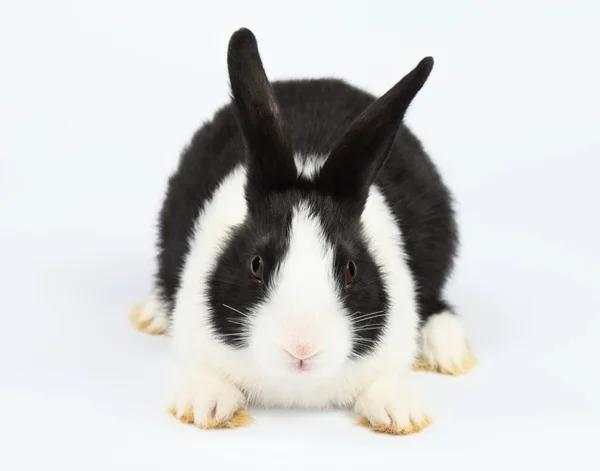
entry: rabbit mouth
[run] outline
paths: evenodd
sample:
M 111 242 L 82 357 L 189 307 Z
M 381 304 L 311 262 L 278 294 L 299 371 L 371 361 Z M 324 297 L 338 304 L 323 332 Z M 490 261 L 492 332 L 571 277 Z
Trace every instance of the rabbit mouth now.
M 308 372 L 311 370 L 312 366 L 310 363 L 304 360 L 297 360 L 297 361 L 293 363 L 293 370 L 300 374 Z

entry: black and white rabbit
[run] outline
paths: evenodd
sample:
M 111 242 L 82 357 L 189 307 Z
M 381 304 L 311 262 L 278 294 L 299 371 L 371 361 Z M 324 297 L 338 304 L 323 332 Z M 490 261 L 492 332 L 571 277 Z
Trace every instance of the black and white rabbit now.
M 181 420 L 205 428 L 238 426 L 246 422 L 245 404 L 290 407 L 351 407 L 375 430 L 401 434 L 416 432 L 430 423 L 419 394 L 411 385 L 410 372 L 415 366 L 451 374 L 465 372 L 474 364 L 460 319 L 443 298 L 442 291 L 453 265 L 458 239 L 451 195 L 418 139 L 402 124 L 407 108 L 430 74 L 434 60 L 428 57 L 379 99 L 336 78 L 268 82 L 253 33 L 243 27 L 231 36 L 227 55 L 232 100 L 195 134 L 170 181 L 160 217 L 156 283 L 150 299 L 131 313 L 132 322 L 143 332 L 170 334 L 177 370 L 170 411 Z

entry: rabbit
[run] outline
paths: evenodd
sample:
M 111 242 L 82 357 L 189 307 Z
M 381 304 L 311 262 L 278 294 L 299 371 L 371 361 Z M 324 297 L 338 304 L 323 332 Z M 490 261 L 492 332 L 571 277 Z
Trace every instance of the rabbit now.
M 168 334 L 175 364 L 168 410 L 181 421 L 204 429 L 239 427 L 252 421 L 247 406 L 353 409 L 360 423 L 378 432 L 402 435 L 419 432 L 431 423 L 426 405 L 411 375 L 415 368 L 460 375 L 475 365 L 461 319 L 441 293 L 454 266 L 459 240 L 452 195 L 418 139 L 403 122 L 407 109 L 430 75 L 434 58 L 427 57 L 379 99 L 339 78 L 268 81 L 253 31 L 243 27 L 231 35 L 226 54 L 232 100 L 196 132 L 170 178 L 158 225 L 156 278 L 148 300 L 130 313 L 134 327 L 151 334 Z

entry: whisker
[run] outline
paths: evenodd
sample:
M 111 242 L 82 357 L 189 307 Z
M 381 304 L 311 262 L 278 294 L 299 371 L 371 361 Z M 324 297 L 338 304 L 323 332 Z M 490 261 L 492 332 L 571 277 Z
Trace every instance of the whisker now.
M 382 313 L 382 314 L 375 315 L 367 318 L 361 319 L 358 321 L 354 321 L 355 324 L 361 324 L 364 326 L 370 325 L 371 321 L 375 319 L 379 319 L 386 316 L 387 315 L 386 313 Z
M 371 325 L 383 325 L 385 324 L 385 320 L 377 322 L 371 323 L 372 319 L 369 319 L 368 322 L 365 323 L 360 326 L 356 326 L 357 328 L 370 326 Z
M 377 323 L 377 322 L 375 323 L 368 323 L 362 326 L 356 326 L 354 330 L 360 330 L 364 328 L 371 327 L 381 327 L 385 325 L 385 322 L 381 322 Z
M 243 316 L 248 318 L 251 315 L 248 313 L 244 313 L 239 310 L 236 309 L 226 304 L 223 304 L 223 306 L 237 313 L 238 313 Z
M 246 322 L 241 321 L 236 319 L 227 318 L 227 321 L 233 324 L 239 325 L 241 326 L 245 326 L 247 325 Z
M 363 338 L 357 335 L 353 335 L 352 340 L 354 342 L 366 344 L 370 344 L 374 341 L 371 339 L 367 338 Z
M 362 314 L 359 316 L 357 316 L 358 319 L 368 317 L 372 315 L 376 315 L 378 314 L 385 313 L 384 309 L 379 311 L 375 311 L 368 313 Z
M 359 333 L 367 331 L 383 329 L 382 328 L 385 326 L 381 325 L 374 325 L 376 326 L 371 326 L 359 329 L 354 330 L 353 332 L 355 333 Z
M 363 314 L 353 319 L 355 322 L 360 321 L 371 318 L 370 316 L 380 316 L 385 315 L 385 311 L 381 310 L 382 311 L 377 311 L 365 314 Z

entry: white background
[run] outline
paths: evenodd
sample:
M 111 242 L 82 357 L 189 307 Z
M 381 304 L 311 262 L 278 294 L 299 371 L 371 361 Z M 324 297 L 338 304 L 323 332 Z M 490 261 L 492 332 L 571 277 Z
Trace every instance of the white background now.
M 600 107 L 600 7 L 597 1 L 479 1 L 299 2 L 103 1 L 1 1 L 0 19 L 0 469 L 18 469 L 190 469 L 367 469 L 522 469 L 542 465 L 568 465 L 568 469 L 598 469 L 600 300 L 599 141 Z M 128 309 L 148 294 L 153 266 L 155 223 L 167 179 L 192 132 L 227 100 L 226 50 L 229 34 L 245 25 L 255 32 L 268 74 L 272 79 L 334 75 L 380 95 L 428 54 L 437 59 L 433 72 L 406 119 L 430 152 L 457 198 L 463 245 L 448 295 L 463 315 L 480 366 L 460 379 L 419 373 L 416 377 L 432 404 L 434 424 L 422 434 L 406 437 L 380 436 L 353 425 L 353 415 L 342 412 L 255 411 L 255 424 L 237 431 L 205 432 L 177 423 L 160 407 L 169 361 L 167 340 L 137 334 L 125 322 Z

